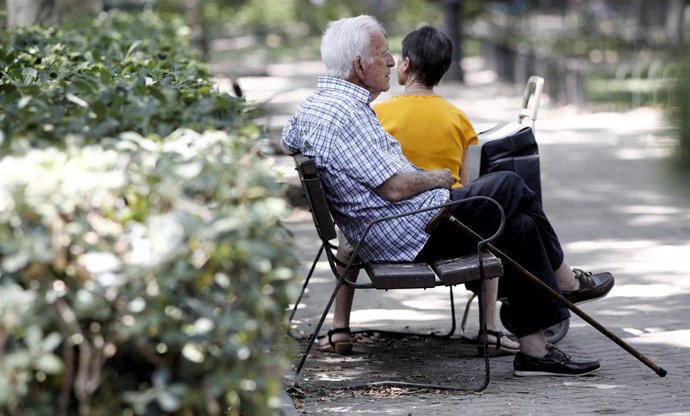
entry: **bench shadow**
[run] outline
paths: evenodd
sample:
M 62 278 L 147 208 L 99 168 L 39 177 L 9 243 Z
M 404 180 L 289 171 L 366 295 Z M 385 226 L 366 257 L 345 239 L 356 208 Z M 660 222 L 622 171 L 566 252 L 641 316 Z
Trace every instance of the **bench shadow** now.
M 413 335 L 407 336 L 396 336 L 382 335 L 378 332 L 353 333 L 354 344 L 352 354 L 345 356 L 312 350 L 302 371 L 299 385 L 307 397 L 323 394 L 324 390 L 362 390 L 382 388 L 386 386 L 372 386 L 367 384 L 389 381 L 447 386 L 472 393 L 482 387 L 485 370 L 483 357 L 478 355 L 476 344 L 457 337 L 450 338 L 430 337 Z M 304 351 L 308 340 L 301 339 L 295 347 L 298 354 Z M 432 387 L 413 386 L 404 388 L 416 390 L 440 390 Z

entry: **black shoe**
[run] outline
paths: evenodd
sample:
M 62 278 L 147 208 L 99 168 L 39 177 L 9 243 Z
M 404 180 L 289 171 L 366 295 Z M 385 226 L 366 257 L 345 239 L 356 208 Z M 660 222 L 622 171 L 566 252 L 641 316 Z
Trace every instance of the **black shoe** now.
M 580 283 L 580 289 L 573 291 L 561 291 L 564 297 L 573 303 L 581 303 L 602 298 L 607 295 L 614 285 L 614 276 L 610 273 L 606 272 L 595 274 L 574 268 L 573 270 L 575 277 Z
M 548 353 L 544 357 L 540 358 L 532 357 L 519 352 L 517 353 L 513 363 L 515 376 L 572 376 L 570 377 L 582 376 L 593 373 L 601 368 L 598 361 L 588 362 L 576 362 L 571 360 L 570 356 L 561 351 L 551 344 L 547 344 Z

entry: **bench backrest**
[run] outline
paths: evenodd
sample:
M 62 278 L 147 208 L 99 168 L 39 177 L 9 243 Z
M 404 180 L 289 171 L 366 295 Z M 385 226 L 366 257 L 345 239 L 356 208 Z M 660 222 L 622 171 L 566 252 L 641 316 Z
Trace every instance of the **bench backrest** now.
M 294 158 L 304 193 L 308 203 L 319 237 L 325 242 L 330 240 L 336 238 L 335 224 L 329 210 L 328 204 L 314 160 L 311 157 L 300 154 L 295 154 Z

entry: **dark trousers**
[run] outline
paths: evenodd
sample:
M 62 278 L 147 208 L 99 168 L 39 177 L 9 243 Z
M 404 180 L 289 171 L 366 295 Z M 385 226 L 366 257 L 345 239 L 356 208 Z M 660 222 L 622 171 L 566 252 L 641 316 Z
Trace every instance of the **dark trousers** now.
M 554 272 L 562 263 L 564 258 L 560 243 L 535 194 L 525 184 L 521 177 L 512 172 L 494 172 L 478 178 L 469 186 L 451 191 L 451 200 L 455 201 L 474 196 L 485 196 L 494 199 L 502 206 L 505 216 L 505 225 L 502 234 L 492 243 L 498 248 L 555 290 L 559 291 Z M 499 296 L 506 296 L 511 307 L 511 318 L 516 336 L 521 337 L 549 327 L 570 317 L 569 310 L 504 260 L 504 276 L 499 279 Z M 439 222 L 422 251 L 417 256 L 418 261 L 430 261 L 453 257 L 475 251 L 478 240 L 447 220 Z M 493 236 L 499 225 L 499 212 L 493 203 L 483 200 L 455 204 L 450 210 L 452 215 L 483 237 Z

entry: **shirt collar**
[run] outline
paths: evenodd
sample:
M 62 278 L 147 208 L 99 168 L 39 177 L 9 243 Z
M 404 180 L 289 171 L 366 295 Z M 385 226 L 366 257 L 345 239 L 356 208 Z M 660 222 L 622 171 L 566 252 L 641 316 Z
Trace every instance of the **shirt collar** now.
M 329 90 L 344 93 L 352 96 L 359 101 L 361 101 L 365 104 L 369 105 L 370 92 L 364 88 L 343 79 L 332 77 L 323 76 L 318 78 L 317 89 L 324 90 Z

